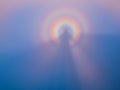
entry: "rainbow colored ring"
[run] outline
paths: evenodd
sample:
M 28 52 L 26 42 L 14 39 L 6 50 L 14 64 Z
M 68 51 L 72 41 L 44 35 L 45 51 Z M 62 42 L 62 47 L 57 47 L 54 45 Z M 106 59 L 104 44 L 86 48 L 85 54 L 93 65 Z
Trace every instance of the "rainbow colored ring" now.
M 41 40 L 44 42 L 48 42 L 52 40 L 53 41 L 57 43 L 59 42 L 60 30 L 62 29 L 60 29 L 62 25 L 66 24 L 72 28 L 72 32 L 73 40 L 70 42 L 75 44 L 78 41 L 81 36 L 81 34 L 85 36 L 85 35 L 88 31 L 89 27 L 88 29 L 89 26 L 87 22 L 86 24 L 86 18 L 81 14 L 77 11 L 73 9 L 59 9 L 61 10 L 56 10 L 52 13 L 49 15 L 45 17 L 45 20 L 42 26 L 43 26 L 42 29 Z
M 79 39 L 80 35 L 81 31 L 80 33 L 80 28 L 78 24 L 79 23 L 75 23 L 77 22 L 75 21 L 70 18 L 61 18 L 57 20 L 56 20 L 51 27 L 51 30 L 50 35 L 52 36 L 50 36 L 52 40 L 56 42 L 57 43 L 59 43 L 59 38 L 61 30 L 60 27 L 63 27 L 61 26 L 66 25 L 70 27 L 71 29 L 72 27 L 71 31 L 72 29 L 72 34 L 73 40 L 72 38 L 71 43 L 75 42 Z

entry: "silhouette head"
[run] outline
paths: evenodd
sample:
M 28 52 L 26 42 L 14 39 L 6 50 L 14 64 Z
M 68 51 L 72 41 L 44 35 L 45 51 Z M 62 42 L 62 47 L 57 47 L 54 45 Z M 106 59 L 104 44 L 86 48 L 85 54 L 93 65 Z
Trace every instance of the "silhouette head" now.
M 70 28 L 68 27 L 64 27 L 62 30 L 62 35 L 61 33 L 60 38 L 63 42 L 63 40 L 66 41 L 70 41 L 72 38 L 71 31 L 70 33 Z

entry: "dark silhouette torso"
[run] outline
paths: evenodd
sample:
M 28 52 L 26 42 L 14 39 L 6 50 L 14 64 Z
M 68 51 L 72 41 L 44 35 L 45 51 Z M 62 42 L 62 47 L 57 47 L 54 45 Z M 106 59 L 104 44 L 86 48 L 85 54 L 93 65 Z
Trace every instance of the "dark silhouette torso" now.
M 60 44 L 61 42 L 59 49 L 59 50 L 55 59 L 55 64 L 56 64 L 54 69 L 53 72 L 55 72 L 53 76 L 54 76 L 54 80 L 53 80 L 55 84 L 54 85 L 57 89 L 58 90 L 80 90 L 79 83 L 75 67 L 73 63 L 74 63 L 72 56 L 71 50 L 70 48 L 69 41 L 71 38 L 70 33 L 69 35 L 68 31 L 65 31 L 60 37 Z

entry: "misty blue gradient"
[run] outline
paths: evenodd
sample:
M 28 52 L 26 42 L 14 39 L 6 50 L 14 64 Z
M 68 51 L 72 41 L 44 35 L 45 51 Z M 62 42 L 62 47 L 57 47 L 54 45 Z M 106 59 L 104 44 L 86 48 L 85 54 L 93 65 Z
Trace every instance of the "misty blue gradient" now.
M 120 20 L 113 16 L 112 13 L 100 7 L 95 8 L 89 11 L 91 11 L 92 12 L 87 11 L 85 12 L 91 23 L 90 24 L 92 28 L 91 29 L 89 34 L 86 38 L 86 42 L 89 41 L 88 46 L 87 44 L 84 48 L 84 44 L 79 40 L 77 44 L 78 44 L 79 48 L 80 49 L 84 50 L 83 54 L 91 60 L 95 65 L 99 67 L 104 78 L 102 78 L 104 83 L 95 89 L 94 86 L 90 86 L 86 85 L 87 89 L 81 89 L 82 85 L 80 80 L 78 80 L 78 76 L 77 72 L 75 68 L 74 60 L 72 56 L 72 53 L 71 48 L 63 39 L 62 43 L 63 44 L 59 46 L 56 55 L 52 58 L 45 59 L 48 55 L 47 51 L 46 53 L 46 48 L 43 43 L 39 41 L 40 39 L 38 38 L 40 34 L 38 33 L 39 31 L 37 27 L 42 24 L 44 13 L 46 9 L 42 6 L 38 7 L 32 6 L 27 6 L 25 7 L 20 7 L 22 8 L 11 13 L 4 19 L 5 25 L 6 28 L 2 28 L 2 30 L 6 32 L 5 34 L 6 36 L 1 39 L 0 40 L 0 90 L 21 90 L 25 89 L 32 90 L 92 90 L 119 90 L 120 88 Z M 48 62 L 49 61 L 53 61 L 53 62 L 49 67 Z M 44 62 L 47 64 L 46 69 L 42 68 L 44 67 Z M 56 45 L 51 41 L 52 45 Z M 39 21 L 37 20 L 41 20 L 41 22 Z

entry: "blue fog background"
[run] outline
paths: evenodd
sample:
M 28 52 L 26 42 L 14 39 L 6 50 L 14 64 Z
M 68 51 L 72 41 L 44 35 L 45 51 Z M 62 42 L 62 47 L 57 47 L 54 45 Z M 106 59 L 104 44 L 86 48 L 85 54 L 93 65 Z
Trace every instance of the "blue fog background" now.
M 44 70 L 43 67 L 43 60 L 44 62 L 45 60 L 47 65 L 47 60 L 43 57 L 48 57 L 46 50 L 45 51 L 46 48 L 43 43 L 38 43 L 39 39 L 38 38 L 38 31 L 37 26 L 43 23 L 38 21 L 39 18 L 42 22 L 42 16 L 44 16 L 44 11 L 43 7 L 37 8 L 29 6 L 26 6 L 12 13 L 4 18 L 4 22 L 5 26 L 1 24 L 1 30 L 5 32 L 3 32 L 3 36 L 0 40 L 0 89 L 3 90 L 22 90 L 27 88 L 29 90 L 82 90 L 81 87 L 82 86 L 80 82 L 77 78 L 77 74 L 75 69 L 75 65 L 73 64 L 74 58 L 73 60 L 69 45 L 67 45 L 64 41 L 62 42 L 63 46 L 58 47 L 58 49 L 57 53 L 54 57 L 54 58 L 49 59 L 54 61 L 50 67 Z M 120 33 L 120 20 L 111 13 L 104 9 L 100 7 L 89 10 L 89 11 L 85 13 L 89 16 L 89 17 L 92 27 L 92 29 L 89 34 L 89 37 L 85 38 L 89 40 L 89 44 L 85 46 L 83 50 L 84 50 L 83 54 L 91 59 L 94 64 L 98 65 L 102 71 L 101 73 L 107 78 L 102 78 L 104 82 L 104 80 L 106 80 L 105 84 L 103 86 L 96 88 L 93 87 L 95 86 L 88 87 L 86 84 L 87 89 L 84 90 L 119 90 L 120 88 Z M 78 45 L 80 49 L 81 48 L 85 45 L 79 41 Z M 67 57 L 63 55 L 66 55 L 67 52 Z M 36 70 L 36 66 L 38 66 L 37 68 Z M 35 64 L 37 63 L 38 65 Z

